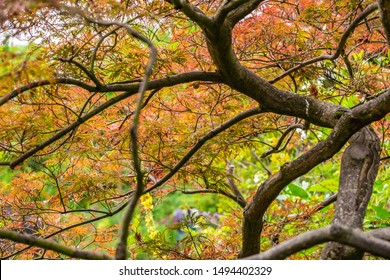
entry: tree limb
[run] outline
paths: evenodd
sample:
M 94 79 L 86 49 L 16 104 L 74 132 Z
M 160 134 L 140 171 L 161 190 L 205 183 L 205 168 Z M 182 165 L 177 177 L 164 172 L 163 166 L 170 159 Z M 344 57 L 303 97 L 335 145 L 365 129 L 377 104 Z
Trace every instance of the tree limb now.
M 89 251 L 80 250 L 62 245 L 48 240 L 30 235 L 18 233 L 14 231 L 0 229 L 0 238 L 11 240 L 17 242 L 26 244 L 53 251 L 74 258 L 94 260 L 108 260 L 113 259 L 113 257 L 105 254 L 101 254 Z
M 96 87 L 92 86 L 75 79 L 67 78 L 55 78 L 52 80 L 42 80 L 29 83 L 28 84 L 11 91 L 11 92 L 5 95 L 0 98 L 0 106 L 1 106 L 6 103 L 13 98 L 26 91 L 43 86 L 54 84 L 60 84 L 75 85 L 87 90 L 91 92 L 95 92 L 97 89 Z
M 390 243 L 377 237 L 372 233 L 363 232 L 357 229 L 352 229 L 342 225 L 335 225 L 329 226 L 304 233 L 278 245 L 263 253 L 244 258 L 250 260 L 267 260 L 284 259 L 293 254 L 305 249 L 307 249 L 319 244 L 330 241 L 335 241 L 355 247 L 375 255 L 386 258 L 390 258 Z
M 242 208 L 244 208 L 246 206 L 246 202 L 244 198 L 242 197 L 237 196 L 230 193 L 226 192 L 222 190 L 208 189 L 203 189 L 199 190 L 178 190 L 184 194 L 195 194 L 204 193 L 221 194 L 229 198 L 237 203 Z
M 13 98 L 17 97 L 20 94 L 29 90 L 43 86 L 57 84 L 73 85 L 78 86 L 90 92 L 116 92 L 127 91 L 129 95 L 123 98 L 123 99 L 133 94 L 137 93 L 141 83 L 128 83 L 126 82 L 122 83 L 104 84 L 98 89 L 97 87 L 86 84 L 81 81 L 69 78 L 55 78 L 51 80 L 43 80 L 32 82 L 16 89 L 5 95 L 0 98 L 0 106 L 6 103 Z M 215 72 L 197 71 L 190 72 L 166 77 L 150 81 L 147 86 L 147 90 L 156 89 L 177 85 L 179 84 L 197 81 L 210 82 L 223 82 L 221 75 Z
M 78 223 L 68 226 L 48 235 L 42 238 L 46 239 L 50 238 L 68 230 L 81 226 L 95 222 L 109 217 L 112 217 L 120 212 L 125 209 L 128 204 L 129 203 L 122 204 L 119 208 L 112 212 L 98 217 Z M 5 257 L 0 258 L 2 259 L 8 259 L 25 251 L 33 247 L 33 245 L 31 245 L 24 248 Z
M 326 140 L 319 143 L 312 149 L 293 161 L 288 163 L 281 167 L 280 171 L 272 175 L 264 182 L 259 187 L 253 198 L 244 211 L 243 238 L 243 246 L 241 254 L 242 257 L 248 256 L 257 253 L 260 248 L 259 238 L 262 228 L 262 218 L 271 203 L 284 188 L 286 186 L 295 179 L 305 174 L 320 163 L 330 158 L 339 151 L 354 133 L 368 124 L 376 120 L 383 118 L 390 110 L 390 89 L 386 93 L 357 107 L 342 115 L 339 121 Z
M 63 58 L 59 58 L 59 61 L 73 64 L 86 74 L 89 79 L 95 84 L 97 88 L 99 88 L 101 87 L 101 83 L 100 82 L 95 75 L 91 72 L 82 64 L 76 61 L 72 58 L 68 59 Z

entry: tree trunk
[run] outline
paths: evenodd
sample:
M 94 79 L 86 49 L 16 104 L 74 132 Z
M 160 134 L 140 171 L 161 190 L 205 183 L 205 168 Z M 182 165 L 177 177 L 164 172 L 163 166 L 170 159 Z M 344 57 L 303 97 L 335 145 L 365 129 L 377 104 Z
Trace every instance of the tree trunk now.
M 372 189 L 379 167 L 379 158 L 380 144 L 379 139 L 373 130 L 367 126 L 362 129 L 351 137 L 350 142 L 350 146 L 346 149 L 342 158 L 339 188 L 334 219 L 333 223 L 361 229 L 367 206 L 372 193 Z M 324 248 L 321 255 L 321 259 L 361 259 L 364 253 L 352 247 L 333 242 L 329 242 Z

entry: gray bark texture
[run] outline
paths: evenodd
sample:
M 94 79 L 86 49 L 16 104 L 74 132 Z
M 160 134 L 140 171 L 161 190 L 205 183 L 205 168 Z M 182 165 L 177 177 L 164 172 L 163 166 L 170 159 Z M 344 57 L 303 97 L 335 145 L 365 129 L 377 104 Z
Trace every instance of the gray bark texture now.
M 375 133 L 370 127 L 366 126 L 350 138 L 350 145 L 345 151 L 342 158 L 338 195 L 333 223 L 355 228 L 361 229 L 367 206 L 371 196 L 373 186 L 379 167 L 380 140 Z M 362 259 L 364 252 L 349 246 L 333 242 L 329 242 L 322 251 L 321 259 Z

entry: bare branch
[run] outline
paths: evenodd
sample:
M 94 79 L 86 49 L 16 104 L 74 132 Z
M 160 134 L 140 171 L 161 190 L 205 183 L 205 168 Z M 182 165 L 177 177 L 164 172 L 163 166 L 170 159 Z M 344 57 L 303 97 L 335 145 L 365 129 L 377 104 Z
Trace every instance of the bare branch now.
M 314 206 L 312 211 L 313 213 L 318 211 L 328 206 L 333 203 L 337 200 L 337 193 L 332 195 L 325 200 L 321 202 Z
M 18 233 L 14 231 L 0 229 L 0 238 L 11 240 L 17 242 L 35 246 L 56 252 L 74 258 L 86 259 L 95 260 L 108 260 L 113 259 L 113 257 L 105 254 L 101 254 L 89 251 L 80 250 L 62 245 L 45 239 L 36 237 L 32 235 L 22 234 Z
M 141 83 L 127 82 L 123 82 L 101 85 L 101 88 L 95 87 L 74 79 L 68 78 L 56 78 L 52 80 L 43 80 L 32 82 L 14 90 L 0 98 L 0 106 L 1 106 L 13 98 L 17 97 L 20 94 L 29 90 L 48 85 L 61 84 L 78 86 L 90 92 L 114 92 L 127 91 L 131 94 L 137 93 Z M 210 82 L 224 82 L 220 74 L 215 72 L 199 71 L 193 71 L 195 72 L 190 72 L 166 77 L 150 81 L 147 86 L 147 90 L 156 89 L 177 85 L 179 84 L 197 81 Z
M 101 37 L 99 41 L 96 44 L 91 57 L 90 62 L 90 70 L 89 70 L 93 75 L 94 73 L 94 71 L 96 56 L 99 48 L 106 38 L 110 36 L 122 27 L 118 26 L 106 34 L 102 36 Z

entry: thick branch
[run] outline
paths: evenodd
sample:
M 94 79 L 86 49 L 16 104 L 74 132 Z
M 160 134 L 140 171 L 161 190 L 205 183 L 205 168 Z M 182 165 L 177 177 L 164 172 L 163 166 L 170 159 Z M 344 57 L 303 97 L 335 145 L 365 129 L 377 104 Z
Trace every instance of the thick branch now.
M 0 230 L 0 238 L 11 240 L 17 242 L 26 244 L 53 251 L 74 258 L 94 260 L 109 260 L 114 258 L 111 256 L 88 251 L 80 250 L 62 245 L 48 240 L 25 234 L 21 234 L 14 231 L 4 230 Z
M 380 140 L 372 129 L 368 126 L 366 126 L 350 138 L 350 145 L 345 151 L 342 158 L 340 173 L 340 181 L 333 223 L 340 224 L 354 228 L 361 229 L 366 211 L 366 209 L 372 193 L 372 189 L 379 167 Z M 321 258 L 326 259 L 361 259 L 364 253 L 354 248 L 337 243 L 328 243 L 325 247 L 322 252 Z
M 48 85 L 61 84 L 78 86 L 90 92 L 117 92 L 126 91 L 132 94 L 137 93 L 140 86 L 140 83 L 125 82 L 101 85 L 99 89 L 97 87 L 86 84 L 78 80 L 67 78 L 58 78 L 51 80 L 43 80 L 32 82 L 28 84 L 11 91 L 11 92 L 0 98 L 0 106 L 22 93 L 32 89 Z M 221 75 L 215 72 L 194 71 L 196 72 L 183 73 L 151 81 L 146 85 L 148 90 L 172 86 L 184 83 L 197 81 L 210 82 L 223 82 Z
M 377 238 L 378 238 L 389 241 L 390 243 L 390 227 L 386 227 L 388 228 L 381 228 L 372 230 L 371 233 Z
M 390 258 L 390 242 L 377 238 L 374 233 L 365 233 L 359 230 L 340 225 L 333 225 L 327 227 L 307 232 L 282 243 L 263 253 L 251 256 L 244 259 L 257 260 L 265 260 L 284 259 L 291 255 L 300 251 L 328 241 L 335 241 L 355 247 L 375 255 L 386 258 Z

